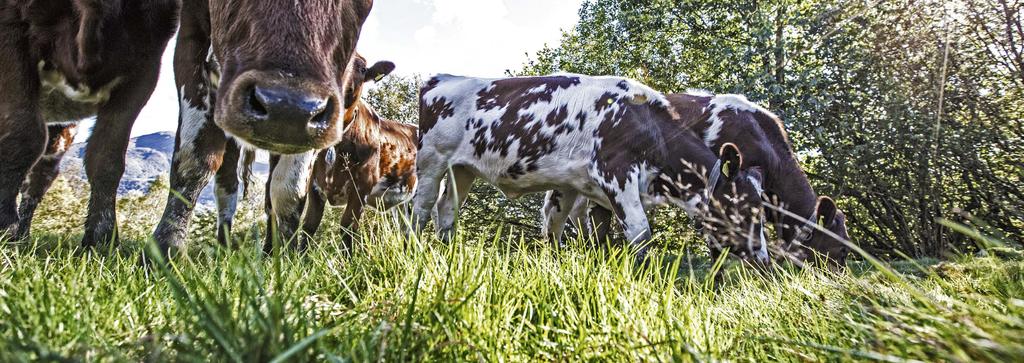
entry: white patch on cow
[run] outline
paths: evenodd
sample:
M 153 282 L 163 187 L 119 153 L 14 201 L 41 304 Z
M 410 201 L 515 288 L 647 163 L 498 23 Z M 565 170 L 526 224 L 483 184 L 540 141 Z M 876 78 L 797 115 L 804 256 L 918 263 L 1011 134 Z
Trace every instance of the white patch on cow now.
M 710 125 L 705 132 L 704 139 L 705 143 L 708 147 L 712 147 L 719 137 L 725 121 L 721 119 L 719 114 L 726 110 L 731 110 L 737 112 L 746 112 L 755 113 L 760 112 L 775 117 L 774 114 L 759 105 L 748 100 L 745 96 L 736 94 L 721 94 L 713 97 L 709 103 L 709 108 L 711 108 L 711 115 L 707 121 Z
M 764 109 L 748 100 L 745 96 L 737 94 L 720 94 L 711 99 L 711 104 L 718 110 L 731 109 L 740 112 L 756 112 Z
M 644 176 L 646 167 L 636 166 L 629 174 L 624 185 L 615 195 L 614 203 L 621 207 L 624 213 L 624 217 L 622 221 L 624 231 L 628 240 L 632 243 L 636 243 L 649 236 L 650 229 L 644 206 L 639 191 L 646 190 L 646 183 L 650 183 Z
M 527 91 L 528 94 L 534 94 L 543 92 L 546 88 L 547 90 L 547 85 L 541 85 L 537 86 L 528 90 Z
M 306 195 L 311 177 L 311 171 L 315 158 L 316 151 L 310 151 L 300 154 L 282 155 L 271 176 L 270 191 L 273 211 L 276 216 L 281 216 L 302 210 L 301 202 Z
M 752 175 L 748 175 L 747 177 L 750 182 L 755 190 L 758 194 L 758 196 L 760 196 L 764 195 L 764 189 L 760 180 Z
M 718 138 L 721 132 L 724 122 L 719 116 L 719 111 L 715 110 L 708 119 L 708 123 L 711 125 L 705 130 L 704 139 L 704 144 L 710 148 L 713 148 L 714 143 Z
M 178 160 L 179 172 L 189 175 L 199 170 L 206 169 L 200 166 L 200 158 L 196 154 L 196 145 L 202 129 L 206 124 L 208 120 L 210 107 L 206 100 L 201 100 L 199 104 L 192 100 L 188 100 L 185 95 L 184 86 L 182 86 L 179 92 L 180 121 L 179 144 L 178 150 L 175 156 Z
M 112 90 L 120 84 L 122 79 L 118 77 L 104 85 L 94 90 L 87 85 L 79 84 L 71 84 L 65 75 L 56 69 L 50 70 L 45 70 L 46 61 L 40 61 L 37 65 L 43 92 L 59 92 L 68 99 L 75 102 L 95 105 L 106 102 L 109 98 Z
M 770 257 L 768 251 L 768 244 L 763 227 L 763 220 L 762 225 L 760 236 L 760 248 L 755 252 L 755 256 L 761 263 L 766 264 L 770 262 Z
M 212 45 L 208 48 L 207 63 L 213 66 L 208 67 L 206 77 L 211 87 L 215 89 L 219 87 L 220 81 L 220 72 L 219 65 L 216 58 Z

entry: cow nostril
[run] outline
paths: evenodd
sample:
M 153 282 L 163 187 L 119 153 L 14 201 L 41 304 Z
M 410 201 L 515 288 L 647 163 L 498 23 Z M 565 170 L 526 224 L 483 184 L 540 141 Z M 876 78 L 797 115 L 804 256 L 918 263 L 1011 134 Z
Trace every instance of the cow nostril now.
M 336 109 L 336 103 L 334 98 L 329 98 L 322 103 L 318 106 L 319 110 L 309 121 L 309 126 L 318 128 L 326 126 L 331 118 Z
M 249 113 L 254 116 L 262 118 L 267 117 L 268 113 L 266 105 L 266 101 L 259 91 L 255 86 L 248 94 L 248 101 Z

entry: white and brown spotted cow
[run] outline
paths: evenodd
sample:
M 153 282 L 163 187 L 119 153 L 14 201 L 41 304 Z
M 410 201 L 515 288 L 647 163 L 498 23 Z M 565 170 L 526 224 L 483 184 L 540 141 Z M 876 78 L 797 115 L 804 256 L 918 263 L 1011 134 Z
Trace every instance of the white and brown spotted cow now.
M 312 164 L 314 152 L 341 141 L 344 128 L 341 103 L 345 98 L 343 72 L 354 53 L 360 30 L 372 7 L 373 0 L 184 0 L 175 54 L 175 80 L 179 91 L 180 109 L 179 124 L 171 172 L 168 202 L 154 236 L 162 251 L 183 246 L 195 203 L 202 189 L 216 172 L 216 190 L 219 213 L 218 229 L 222 242 L 231 224 L 239 188 L 238 171 L 239 145 L 283 154 L 281 162 L 306 167 Z M 292 199 L 304 198 L 305 188 L 283 185 L 277 190 Z
M 346 94 L 344 123 L 347 127 L 344 139 L 339 143 L 318 153 L 311 169 L 289 169 L 303 166 L 292 164 L 281 164 L 277 156 L 272 156 L 267 199 L 268 225 L 276 225 L 276 234 L 268 232 L 264 247 L 266 253 L 272 252 L 274 236 L 288 241 L 298 230 L 300 216 L 304 234 L 314 236 L 321 223 L 326 203 L 345 208 L 341 218 L 342 236 L 347 248 L 351 248 L 352 235 L 357 230 L 359 221 L 365 206 L 386 210 L 410 200 L 416 185 L 415 167 L 417 130 L 415 126 L 383 118 L 360 97 L 364 83 L 379 81 L 396 68 L 392 62 L 382 60 L 367 68 L 366 59 L 357 54 L 353 59 L 346 76 Z M 299 200 L 282 200 L 271 195 L 271 190 L 306 185 L 311 189 L 304 204 Z M 305 236 L 299 236 L 300 249 L 304 246 Z
M 761 200 L 742 167 L 739 153 L 731 147 L 722 161 L 688 128 L 677 121 L 678 116 L 663 95 L 637 82 L 625 78 L 563 75 L 501 79 L 485 79 L 440 75 L 429 80 L 422 88 L 420 101 L 421 125 L 417 175 L 420 180 L 414 200 L 413 215 L 414 230 L 420 231 L 426 224 L 437 201 L 437 227 L 442 236 L 448 235 L 453 227 L 455 204 L 464 201 L 473 181 L 479 177 L 496 186 L 509 197 L 555 189 L 561 197 L 556 223 L 550 232 L 556 241 L 574 200 L 580 195 L 612 210 L 641 258 L 645 255 L 645 243 L 651 236 L 645 209 L 663 201 L 692 211 L 702 200 L 711 199 L 743 213 L 739 224 L 740 238 L 723 229 L 715 231 L 721 242 L 743 244 L 738 254 L 753 256 L 762 249 L 760 216 Z M 455 186 L 438 199 L 440 186 L 446 173 Z M 726 186 L 704 187 L 708 180 L 717 178 Z M 705 197 L 706 188 L 714 190 L 713 198 Z
M 59 134 L 67 129 L 61 126 L 95 116 L 96 122 L 85 153 L 84 164 L 90 187 L 90 195 L 82 245 L 87 247 L 117 239 L 117 225 L 115 207 L 117 187 L 125 167 L 125 154 L 134 120 L 148 100 L 156 84 L 160 67 L 160 58 L 175 29 L 179 5 L 177 0 L 128 1 L 120 0 L 0 0 L 0 178 L 0 237 L 14 233 L 21 236 L 28 235 L 32 212 L 54 176 L 59 160 L 48 158 L 40 159 L 45 150 L 61 150 L 63 146 L 55 144 L 68 141 Z M 20 193 L 24 204 L 19 208 L 17 200 Z M 27 181 L 29 177 L 50 179 Z
M 798 162 L 780 118 L 773 113 L 740 95 L 728 94 L 713 94 L 703 91 L 691 91 L 686 93 L 667 95 L 668 100 L 679 114 L 682 122 L 702 136 L 705 145 L 713 149 L 729 144 L 736 145 L 744 156 L 744 167 L 753 168 L 763 176 L 763 183 L 756 184 L 764 191 L 764 199 L 806 220 L 816 224 L 845 240 L 849 239 L 845 223 L 845 216 L 829 197 L 818 197 Z M 790 215 L 768 210 L 767 220 L 774 224 L 783 244 L 782 254 L 798 261 L 815 261 L 816 253 L 833 265 L 843 265 L 850 249 L 845 242 L 837 240 L 806 223 Z M 606 211 L 594 210 L 594 216 L 587 216 L 592 204 L 581 198 L 573 208 L 572 219 L 586 230 L 592 228 L 591 223 L 599 226 L 610 222 Z M 550 223 L 553 212 L 545 210 L 545 224 Z M 599 237 L 607 233 L 598 230 Z

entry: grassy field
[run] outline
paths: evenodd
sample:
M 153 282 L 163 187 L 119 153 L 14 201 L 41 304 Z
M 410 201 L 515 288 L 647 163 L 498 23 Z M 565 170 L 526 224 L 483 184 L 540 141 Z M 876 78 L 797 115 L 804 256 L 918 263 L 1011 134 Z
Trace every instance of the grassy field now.
M 705 258 L 660 249 L 649 268 L 638 268 L 622 252 L 589 248 L 582 240 L 559 253 L 502 227 L 485 236 L 460 236 L 450 245 L 432 239 L 408 240 L 383 217 L 368 223 L 362 245 L 350 256 L 339 254 L 332 225 L 308 253 L 265 257 L 256 249 L 255 224 L 241 225 L 238 250 L 217 248 L 209 238 L 210 216 L 199 217 L 192 249 L 168 268 L 141 269 L 137 263 L 162 195 L 125 199 L 120 210 L 126 235 L 120 247 L 86 251 L 77 249 L 77 237 L 79 200 L 67 196 L 68 185 L 59 185 L 45 205 L 32 242 L 7 243 L 0 248 L 0 361 L 58 360 L 113 361 L 567 361 L 831 361 L 835 360 L 924 361 L 1024 361 L 1024 261 L 1018 251 L 940 261 L 904 261 L 885 268 L 856 262 L 845 272 L 779 269 L 766 276 L 738 266 L 727 266 L 727 279 L 718 289 L 712 287 Z M 254 208 L 242 212 L 254 221 Z

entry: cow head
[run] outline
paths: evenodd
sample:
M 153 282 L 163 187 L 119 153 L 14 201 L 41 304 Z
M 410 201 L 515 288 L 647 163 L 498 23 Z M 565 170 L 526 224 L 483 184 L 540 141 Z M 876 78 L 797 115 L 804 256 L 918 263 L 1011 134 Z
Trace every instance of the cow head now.
M 235 137 L 260 148 L 279 153 L 298 153 L 327 147 L 340 140 L 344 127 L 340 118 L 342 102 L 345 98 L 344 71 L 352 58 L 361 27 L 372 7 L 372 0 L 209 0 L 210 30 L 213 51 L 220 66 L 220 80 L 215 117 L 216 124 Z
M 347 110 L 351 108 L 361 96 L 362 86 L 367 82 L 378 82 L 392 72 L 396 68 L 395 64 L 389 61 L 379 61 L 368 67 L 368 63 L 364 57 L 357 53 L 352 58 L 346 72 L 344 85 L 345 97 L 344 108 Z
M 795 237 L 799 243 L 792 243 L 788 251 L 793 257 L 802 262 L 813 261 L 826 261 L 826 266 L 832 268 L 844 266 L 846 258 L 850 252 L 849 237 L 846 226 L 846 218 L 844 213 L 839 210 L 833 199 L 823 196 L 818 198 L 812 222 L 817 223 L 818 227 L 828 231 L 843 240 L 839 240 L 813 226 L 806 226 L 799 229 Z
M 702 226 L 713 248 L 722 249 L 728 247 L 731 253 L 743 259 L 763 264 L 768 262 L 767 247 L 763 232 L 762 183 L 762 175 L 757 168 L 744 169 L 742 156 L 736 145 L 727 142 L 720 150 L 720 168 L 717 176 L 713 175 L 709 176 L 709 187 L 712 191 L 711 196 Z

